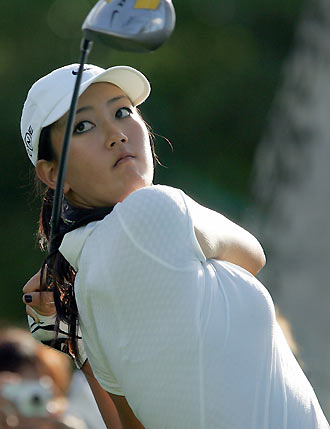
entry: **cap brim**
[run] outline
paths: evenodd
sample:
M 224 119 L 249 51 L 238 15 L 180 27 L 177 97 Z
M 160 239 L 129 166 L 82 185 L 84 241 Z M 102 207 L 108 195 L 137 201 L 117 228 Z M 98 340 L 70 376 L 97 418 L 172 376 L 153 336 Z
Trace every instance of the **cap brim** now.
M 128 66 L 116 66 L 108 69 L 94 77 L 81 83 L 79 92 L 79 96 L 92 84 L 98 82 L 107 82 L 118 86 L 129 98 L 134 106 L 137 106 L 144 102 L 149 96 L 151 88 L 148 80 L 142 73 L 135 69 Z M 69 110 L 72 98 L 72 94 L 68 94 L 57 104 L 56 108 L 52 110 L 51 114 L 47 117 L 42 125 L 43 128 L 55 122 Z

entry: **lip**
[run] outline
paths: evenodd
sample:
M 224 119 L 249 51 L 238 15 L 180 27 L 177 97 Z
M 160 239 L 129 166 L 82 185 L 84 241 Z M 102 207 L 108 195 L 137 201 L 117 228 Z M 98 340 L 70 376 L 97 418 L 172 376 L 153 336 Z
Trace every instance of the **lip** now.
M 116 161 L 113 167 L 115 167 L 120 164 L 126 161 L 127 160 L 136 158 L 135 157 L 135 156 L 129 153 L 124 153 L 120 155 Z

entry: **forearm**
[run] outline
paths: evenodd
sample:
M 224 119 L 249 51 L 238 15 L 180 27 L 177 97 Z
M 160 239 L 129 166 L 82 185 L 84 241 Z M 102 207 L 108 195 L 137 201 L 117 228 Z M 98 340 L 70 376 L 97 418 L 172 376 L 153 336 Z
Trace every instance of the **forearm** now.
M 230 262 L 240 266 L 255 275 L 262 269 L 265 264 L 266 260 L 262 247 L 256 238 L 246 230 L 219 213 L 201 206 L 195 203 L 192 206 L 194 217 L 194 224 L 196 237 L 207 259 L 216 259 Z
M 87 360 L 82 368 L 82 370 L 90 387 L 100 412 L 107 428 L 116 429 L 123 429 L 121 422 L 115 405 L 108 393 L 103 389 L 97 381 L 94 376 L 91 368 Z
M 130 407 L 125 397 L 108 393 L 98 383 L 87 360 L 82 368 L 82 369 L 91 389 L 103 419 L 107 427 L 113 429 L 143 429 L 142 425 L 136 417 Z
M 245 269 L 255 276 L 264 267 L 266 260 L 262 247 L 255 237 L 254 237 L 246 231 L 238 231 L 235 227 L 235 231 L 229 231 L 228 229 L 223 233 L 218 234 L 210 232 L 209 234 L 196 230 L 195 231 L 197 239 L 207 259 L 217 259 L 233 263 Z
M 233 236 L 221 250 L 217 256 L 218 259 L 230 262 L 242 267 L 254 275 L 258 274 L 259 272 L 264 266 L 266 262 L 266 258 L 262 247 L 256 238 L 246 231 L 245 231 L 237 237 Z

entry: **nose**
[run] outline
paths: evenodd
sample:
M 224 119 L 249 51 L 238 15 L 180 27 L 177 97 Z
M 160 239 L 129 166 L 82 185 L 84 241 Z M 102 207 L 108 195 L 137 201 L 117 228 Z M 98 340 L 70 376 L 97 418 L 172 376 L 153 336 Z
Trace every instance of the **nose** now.
M 112 148 L 116 145 L 122 143 L 126 143 L 128 140 L 127 136 L 124 133 L 120 132 L 114 132 L 116 133 L 111 133 L 108 137 L 106 143 L 107 148 L 111 149 Z

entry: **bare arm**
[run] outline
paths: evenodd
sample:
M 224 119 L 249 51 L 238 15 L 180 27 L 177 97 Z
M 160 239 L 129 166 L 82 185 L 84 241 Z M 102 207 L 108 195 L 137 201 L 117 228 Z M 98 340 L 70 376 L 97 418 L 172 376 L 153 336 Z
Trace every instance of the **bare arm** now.
M 256 238 L 250 233 L 221 214 L 202 206 L 190 199 L 189 202 L 189 207 L 192 215 L 196 237 L 202 250 L 207 259 L 211 258 L 230 262 L 240 266 L 255 275 L 262 269 L 266 262 L 266 259 L 262 247 Z
M 132 411 L 124 396 L 115 395 L 107 392 L 100 386 L 93 374 L 93 372 L 87 360 L 82 369 L 92 391 L 100 412 L 107 428 L 116 429 L 143 429 L 143 427 Z
M 144 427 L 136 417 L 133 412 L 124 396 L 120 396 L 110 393 L 109 394 L 117 409 L 123 429 L 144 429 Z

